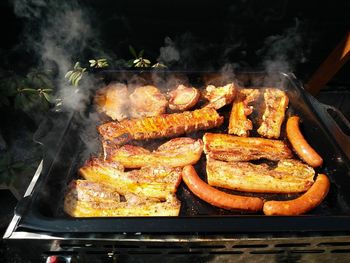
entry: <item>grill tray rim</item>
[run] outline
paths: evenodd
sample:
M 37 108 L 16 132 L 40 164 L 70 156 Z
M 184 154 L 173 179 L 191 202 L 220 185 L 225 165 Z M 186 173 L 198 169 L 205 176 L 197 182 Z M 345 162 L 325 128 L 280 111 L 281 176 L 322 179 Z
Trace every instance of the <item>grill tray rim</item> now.
M 22 217 L 19 223 L 19 229 L 29 229 L 37 231 L 45 231 L 61 233 L 68 232 L 85 233 L 89 232 L 114 233 L 185 233 L 252 233 L 291 232 L 306 232 L 319 231 L 323 232 L 346 231 L 350 231 L 350 213 L 347 212 L 339 215 L 307 215 L 288 217 L 269 217 L 262 215 L 233 215 L 205 216 L 155 217 L 105 218 L 51 218 L 35 213 L 35 209 L 38 205 L 36 196 L 40 195 L 40 186 L 45 183 L 45 177 L 50 176 L 50 170 L 48 167 L 40 177 L 31 195 L 23 199 L 20 203 L 16 213 Z M 295 77 L 292 74 L 276 73 L 290 85 L 291 85 L 302 101 L 303 106 L 309 110 L 320 123 L 322 127 L 328 134 L 328 142 L 336 147 L 337 150 L 336 157 L 344 161 L 342 164 L 349 172 L 349 160 L 343 150 L 331 136 L 332 133 L 322 120 L 326 117 L 318 115 L 317 109 L 321 106 L 317 101 L 307 94 Z M 105 74 L 129 74 L 131 71 L 110 71 Z M 265 76 L 264 72 L 244 72 L 243 76 L 251 74 Z M 345 206 L 350 202 L 350 197 L 346 196 Z M 195 74 L 203 74 L 209 72 L 195 72 Z M 350 185 L 349 177 L 345 185 Z M 174 74 L 174 72 L 165 72 L 165 74 Z M 189 72 L 179 72 L 181 73 L 190 74 Z M 132 74 L 141 72 L 137 71 Z

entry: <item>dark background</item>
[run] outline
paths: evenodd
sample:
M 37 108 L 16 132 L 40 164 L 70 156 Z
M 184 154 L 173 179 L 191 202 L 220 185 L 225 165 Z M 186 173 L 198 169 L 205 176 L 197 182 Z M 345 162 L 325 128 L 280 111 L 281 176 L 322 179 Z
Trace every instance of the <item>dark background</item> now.
M 292 62 L 292 68 L 298 77 L 306 81 L 342 38 L 349 29 L 350 21 L 349 17 L 350 7 L 350 1 L 305 1 L 271 0 L 265 1 L 251 0 L 229 1 L 182 1 L 117 1 L 101 0 L 99 1 L 79 1 L 80 5 L 90 12 L 91 26 L 95 31 L 100 47 L 117 58 L 127 59 L 131 56 L 128 49 L 128 45 L 133 45 L 137 50 L 145 49 L 145 56 L 155 60 L 159 55 L 159 48 L 164 45 L 164 37 L 170 37 L 181 54 L 182 62 L 177 63 L 177 67 L 191 69 L 206 68 L 220 68 L 226 63 L 235 63 L 241 69 L 261 69 L 264 56 L 259 50 L 268 50 L 267 38 L 273 36 L 281 36 L 289 29 L 298 26 L 297 32 L 301 40 L 287 56 Z M 16 18 L 11 2 L 1 1 L 0 6 L 1 10 L 0 21 L 2 40 L 0 46 L 2 58 L 2 67 L 17 70 L 24 70 L 37 62 L 30 49 L 26 51 L 23 37 L 25 25 L 29 21 L 24 18 Z M 342 82 L 348 82 L 347 73 L 350 67 L 346 65 L 333 81 Z M 301 52 L 304 59 L 298 58 Z
M 220 69 L 226 64 L 233 64 L 238 70 L 263 70 L 266 59 L 274 59 L 279 53 L 271 55 L 269 51 L 275 43 L 273 39 L 286 39 L 279 50 L 286 56 L 291 69 L 300 80 L 306 83 L 319 66 L 350 29 L 350 1 L 258 0 L 220 1 L 216 0 L 200 1 L 181 0 L 173 1 L 139 1 L 85 0 L 77 3 L 87 10 L 91 26 L 95 33 L 95 39 L 91 40 L 90 47 L 97 46 L 115 60 L 127 60 L 132 58 L 127 46 L 131 45 L 137 50 L 145 49 L 145 56 L 153 61 L 159 57 L 160 48 L 164 46 L 166 37 L 170 38 L 174 46 L 180 53 L 180 60 L 170 65 L 170 69 Z M 35 37 L 47 20 L 49 15 L 44 13 L 34 23 L 26 18 L 16 16 L 13 7 L 13 1 L 0 1 L 0 70 L 3 75 L 9 70 L 23 75 L 31 68 L 40 65 L 40 52 L 26 43 L 28 34 Z M 350 96 L 348 92 L 350 84 L 350 61 L 338 72 L 318 98 L 325 103 L 333 104 L 350 116 Z M 12 215 L 16 200 L 7 193 L 1 191 L 0 236 L 2 234 Z M 25 127 L 34 132 L 36 126 L 30 121 L 14 120 L 13 115 L 2 112 L 2 119 L 6 114 L 6 121 L 0 121 L 1 125 L 8 126 L 13 123 L 12 128 L 7 128 L 7 134 L 19 134 L 16 139 L 23 135 L 17 131 Z M 19 256 L 8 251 L 0 243 L 0 259 L 10 262 L 20 262 Z M 88 59 L 94 55 L 91 48 L 74 55 L 76 59 Z M 116 62 L 115 67 L 121 67 Z M 292 38 L 295 33 L 297 38 Z

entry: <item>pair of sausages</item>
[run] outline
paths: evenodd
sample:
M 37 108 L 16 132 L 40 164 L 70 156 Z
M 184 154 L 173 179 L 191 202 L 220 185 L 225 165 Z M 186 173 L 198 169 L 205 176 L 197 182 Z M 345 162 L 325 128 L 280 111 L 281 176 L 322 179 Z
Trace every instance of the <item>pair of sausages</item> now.
M 255 197 L 249 197 L 229 194 L 221 191 L 209 185 L 200 179 L 192 165 L 188 165 L 183 168 L 183 180 L 190 190 L 199 198 L 212 205 L 222 208 L 232 210 L 239 210 L 255 212 L 263 210 L 266 215 L 299 215 L 307 212 L 319 205 L 328 193 L 330 183 L 327 176 L 323 174 L 319 174 L 315 182 L 307 192 L 301 196 L 293 200 L 285 201 L 270 201 L 264 202 L 261 198 Z
M 199 198 L 215 206 L 226 209 L 250 211 L 254 212 L 263 210 L 264 214 L 269 215 L 299 215 L 308 212 L 320 204 L 326 196 L 329 190 L 330 184 L 328 177 L 323 174 L 319 174 L 314 183 L 308 191 L 299 197 L 295 199 L 287 201 L 269 201 L 265 202 L 260 198 L 234 195 L 223 192 L 209 185 L 200 179 L 192 165 L 188 165 L 183 168 L 183 180 L 190 190 Z M 323 160 L 318 154 L 307 142 L 301 132 L 299 126 L 299 117 L 293 116 L 288 119 L 286 127 L 287 136 L 291 144 L 298 155 L 301 159 L 314 168 L 322 165 Z

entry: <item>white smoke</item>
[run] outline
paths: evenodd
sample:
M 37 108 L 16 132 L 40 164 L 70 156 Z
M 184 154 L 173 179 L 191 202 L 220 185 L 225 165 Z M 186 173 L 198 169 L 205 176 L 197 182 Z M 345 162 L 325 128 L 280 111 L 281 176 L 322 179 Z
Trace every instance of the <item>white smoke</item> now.
M 306 62 L 305 51 L 303 48 L 304 43 L 301 29 L 302 27 L 300 22 L 297 19 L 294 26 L 285 30 L 282 34 L 267 37 L 264 42 L 264 47 L 256 52 L 257 56 L 263 57 L 262 65 L 266 72 L 271 73 L 280 71 L 281 72 L 290 72 L 294 71 L 297 64 Z
M 86 10 L 75 1 L 58 1 L 50 0 L 46 1 L 40 0 L 13 0 L 15 14 L 26 19 L 26 29 L 24 39 L 28 50 L 33 50 L 39 58 L 40 62 L 45 69 L 49 69 L 54 68 L 57 76 L 57 83 L 56 98 L 60 99 L 60 109 L 80 111 L 86 107 L 86 103 L 89 97 L 89 90 L 92 85 L 90 79 L 85 72 L 83 85 L 78 88 L 71 87 L 64 77 L 67 71 L 71 70 L 75 62 L 82 58 L 83 52 L 91 45 L 96 44 L 91 42 L 96 34 L 93 30 L 89 18 L 89 12 Z
M 180 52 L 176 49 L 175 44 L 171 39 L 170 37 L 166 37 L 164 41 L 165 42 L 165 46 L 160 48 L 160 55 L 158 59 L 158 61 L 160 61 L 165 64 L 179 61 L 180 59 Z

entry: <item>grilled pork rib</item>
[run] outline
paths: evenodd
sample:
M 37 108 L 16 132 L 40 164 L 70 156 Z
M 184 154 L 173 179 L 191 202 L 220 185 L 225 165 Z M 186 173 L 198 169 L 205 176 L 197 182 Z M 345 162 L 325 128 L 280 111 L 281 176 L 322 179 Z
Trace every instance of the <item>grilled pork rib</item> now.
M 219 126 L 223 123 L 223 118 L 212 108 L 204 108 L 199 110 L 170 114 L 165 114 L 160 116 L 148 117 L 140 119 L 124 120 L 118 123 L 116 122 L 109 122 L 101 125 L 97 128 L 104 140 L 110 141 L 117 145 L 124 144 L 134 139 L 138 140 L 167 137 L 171 137 L 194 131 L 209 129 Z
M 279 138 L 281 126 L 283 122 L 285 115 L 286 108 L 288 107 L 289 100 L 285 92 L 281 90 L 274 88 L 267 88 L 264 93 L 264 99 L 265 109 L 262 117 L 262 121 L 260 126 L 257 131 L 261 135 L 268 138 Z
M 276 160 L 287 159 L 292 157 L 292 152 L 284 142 L 280 140 L 273 140 L 261 138 L 251 137 L 242 137 L 225 134 L 219 134 L 207 133 L 203 136 L 204 148 L 204 152 L 210 157 L 218 160 L 227 161 L 245 161 L 262 159 L 263 158 L 271 160 Z
M 68 185 L 68 190 L 65 196 L 64 205 L 64 211 L 72 217 L 105 217 L 128 216 L 178 216 L 180 209 L 180 203 L 174 194 L 169 194 L 164 202 L 157 199 L 141 197 L 133 194 L 127 194 L 123 196 L 125 201 L 121 201 L 120 195 L 115 189 L 110 186 L 85 180 L 74 180 Z
M 271 193 L 297 193 L 307 191 L 313 183 L 314 172 L 313 168 L 299 161 L 291 159 L 279 161 L 276 168 L 272 169 L 266 164 L 255 165 L 248 162 L 226 162 L 215 160 L 209 157 L 206 166 L 208 183 L 213 186 L 248 192 Z
M 238 91 L 233 103 L 229 121 L 229 125 L 228 132 L 230 134 L 234 134 L 240 136 L 245 136 L 245 137 L 249 136 L 249 131 L 253 129 L 252 121 L 247 118 L 248 114 L 249 116 L 253 111 L 253 107 L 248 105 L 256 100 L 260 96 L 260 91 L 256 89 L 243 89 Z
M 173 167 L 182 167 L 186 165 L 197 163 L 201 156 L 203 149 L 203 143 L 201 139 L 196 140 L 191 138 L 175 138 L 163 144 L 155 151 L 151 152 L 139 146 L 125 145 L 119 148 L 114 147 L 107 151 L 107 158 L 122 164 L 126 168 L 138 168 L 146 166 L 160 166 L 158 165 Z
M 103 161 L 94 157 L 83 166 L 79 170 L 80 175 L 87 180 L 94 182 L 103 183 L 112 186 L 121 194 L 132 193 L 142 196 L 164 199 L 169 193 L 175 193 L 181 181 L 181 168 L 174 168 L 158 166 L 159 167 L 144 167 L 139 170 L 133 170 L 125 173 L 123 169 L 118 163 L 111 161 Z

